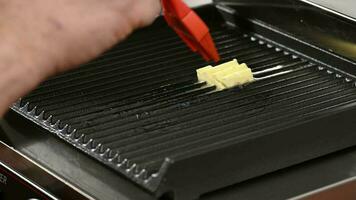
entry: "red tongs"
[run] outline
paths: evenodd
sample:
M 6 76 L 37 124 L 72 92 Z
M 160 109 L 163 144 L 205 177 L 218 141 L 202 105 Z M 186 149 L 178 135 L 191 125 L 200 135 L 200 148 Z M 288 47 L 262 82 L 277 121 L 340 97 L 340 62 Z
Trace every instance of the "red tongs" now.
M 165 18 L 167 22 L 175 31 L 179 36 L 193 51 L 201 54 L 206 61 L 213 60 L 217 63 L 220 59 L 220 57 L 210 34 L 207 26 L 200 17 L 181 0 L 162 0 L 162 5 Z

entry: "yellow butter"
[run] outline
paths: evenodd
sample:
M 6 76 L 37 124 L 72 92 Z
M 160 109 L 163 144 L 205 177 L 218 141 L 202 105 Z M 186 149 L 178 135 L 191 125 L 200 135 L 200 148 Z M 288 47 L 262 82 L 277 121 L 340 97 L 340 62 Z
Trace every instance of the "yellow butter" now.
M 253 75 L 251 70 L 245 63 L 239 64 L 235 58 L 234 60 L 224 63 L 214 67 L 210 66 L 211 65 L 195 70 L 197 71 L 197 75 L 199 82 L 206 82 L 210 86 L 215 86 L 217 90 L 221 90 L 237 86 L 246 84 L 253 81 Z
M 245 69 L 234 72 L 229 74 L 225 76 L 217 77 L 218 81 L 222 84 L 227 88 L 231 88 L 237 86 L 245 85 L 246 84 L 254 81 L 253 75 L 251 69 L 247 68 L 249 69 Z
M 244 63 L 243 63 L 239 65 L 239 69 L 242 70 L 242 69 L 246 70 L 251 69 Z
M 224 70 L 234 68 L 239 67 L 239 64 L 236 59 L 232 59 L 234 60 L 218 65 L 214 67 L 216 71 Z
M 210 81 L 209 79 L 210 85 L 215 85 L 218 90 L 222 90 L 226 88 L 226 87 L 223 82 L 219 79 L 219 77 L 223 77 L 234 71 L 233 69 L 224 69 L 226 70 L 221 70 L 212 74 L 211 77 L 212 77 Z
M 207 66 L 196 70 L 197 74 L 197 77 L 199 82 L 203 82 L 208 80 L 212 70 L 213 70 L 213 67 L 211 66 Z
M 239 65 L 236 59 L 233 60 L 213 67 L 210 65 L 196 70 L 198 79 L 201 82 L 206 81 L 212 78 L 212 75 L 221 71 L 226 71 L 226 70 L 235 68 L 239 67 Z

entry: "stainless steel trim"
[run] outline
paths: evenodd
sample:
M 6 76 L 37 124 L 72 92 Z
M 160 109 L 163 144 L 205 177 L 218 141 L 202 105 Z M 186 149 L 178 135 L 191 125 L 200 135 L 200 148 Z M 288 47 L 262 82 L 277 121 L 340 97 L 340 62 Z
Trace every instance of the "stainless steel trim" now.
M 53 173 L 36 162 L 35 161 L 24 154 L 11 147 L 5 143 L 1 141 L 0 140 L 0 144 L 6 147 L 12 151 L 30 162 L 34 165 L 47 173 L 63 183 L 64 184 L 71 188 L 89 200 L 95 200 L 95 199 L 82 191 L 68 182 L 57 175 Z M 2 166 L 6 166 L 6 170 L 7 169 L 8 169 L 12 172 L 16 172 L 15 174 L 18 175 L 19 173 L 8 167 L 4 163 L 0 161 L 0 165 Z M 33 184 L 37 186 L 36 188 L 40 186 L 38 186 L 31 181 L 20 174 L 21 175 L 20 177 L 25 179 L 25 180 L 29 181 Z M 42 192 L 43 189 L 39 190 Z M 53 194 L 52 196 L 48 195 L 49 196 L 52 198 Z M 46 193 L 45 193 L 46 195 L 48 194 Z M 57 199 L 56 197 L 55 199 Z
M 0 165 L 3 169 L 4 168 L 23 180 L 24 181 L 31 186 L 42 193 L 48 197 L 49 197 L 54 200 L 59 200 L 59 199 L 42 188 L 21 174 L 17 172 L 13 169 L 9 167 L 2 162 L 0 160 Z
M 339 16 L 345 18 L 354 22 L 356 22 L 356 18 L 353 17 L 342 13 L 338 11 L 332 9 L 311 1 L 307 0 L 299 0 L 305 3 L 309 4 L 318 8 L 334 14 Z

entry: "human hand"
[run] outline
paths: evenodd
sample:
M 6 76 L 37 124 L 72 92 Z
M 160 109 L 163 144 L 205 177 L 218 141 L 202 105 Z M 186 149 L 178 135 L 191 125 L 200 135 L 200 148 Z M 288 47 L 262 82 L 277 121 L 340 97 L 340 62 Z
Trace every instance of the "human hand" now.
M 7 107 L 18 98 L 24 95 L 47 77 L 72 68 L 97 56 L 127 36 L 135 29 L 150 24 L 160 12 L 160 0 L 33 0 L 29 1 L 21 0 L 0 0 L 0 35 L 2 42 L 0 49 L 0 116 L 4 113 Z

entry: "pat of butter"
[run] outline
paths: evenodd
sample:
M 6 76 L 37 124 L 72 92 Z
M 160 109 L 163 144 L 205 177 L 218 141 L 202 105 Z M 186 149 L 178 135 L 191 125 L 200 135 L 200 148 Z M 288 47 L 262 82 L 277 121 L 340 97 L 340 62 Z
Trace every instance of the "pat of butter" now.
M 212 86 L 216 86 L 218 88 L 224 88 L 224 87 L 215 77 L 216 73 L 217 74 L 223 73 L 224 70 L 217 71 L 217 70 L 210 68 L 201 68 L 205 70 L 201 70 L 197 71 L 198 77 L 199 82 L 206 82 L 207 85 Z
M 236 59 L 232 59 L 234 60 L 218 65 L 215 67 L 214 67 L 217 71 L 222 70 L 224 70 L 239 67 L 239 64 Z
M 213 70 L 214 70 L 212 66 L 207 66 L 196 70 L 198 79 L 199 82 L 203 82 L 208 80 L 209 78 L 210 80 L 210 76 Z
M 244 70 L 250 70 L 250 68 L 244 63 L 243 63 L 239 65 L 239 69 Z
M 217 77 L 217 80 L 221 83 L 227 88 L 231 88 L 237 86 L 245 85 L 246 84 L 254 81 L 253 75 L 251 69 L 247 68 L 249 69 L 245 69 L 234 72 L 225 76 L 221 76 Z
M 229 68 L 227 69 L 218 71 L 218 72 L 212 74 L 211 76 L 212 76 L 211 80 L 209 80 L 207 81 L 209 85 L 215 85 L 218 90 L 222 90 L 226 88 L 225 84 L 221 81 L 222 80 L 218 78 L 221 77 L 223 77 L 228 75 L 229 74 L 234 72 L 234 69 Z
M 216 90 L 221 90 L 238 86 L 246 84 L 250 82 L 254 81 L 253 75 L 251 70 L 245 63 L 239 64 L 236 59 L 229 62 L 224 63 L 214 67 L 210 66 L 202 67 L 204 68 L 197 69 L 197 77 L 200 82 L 206 82 L 210 86 L 216 86 Z
M 230 72 L 229 70 L 233 71 L 240 67 L 239 64 L 235 58 L 234 60 L 221 64 L 217 66 L 213 67 L 210 65 L 196 70 L 199 83 L 200 82 L 206 82 L 211 85 L 214 85 L 215 81 L 216 82 L 213 77 L 214 75 L 215 74 L 220 73 L 221 76 L 229 73 Z M 222 71 L 224 73 L 222 74 L 221 73 Z

